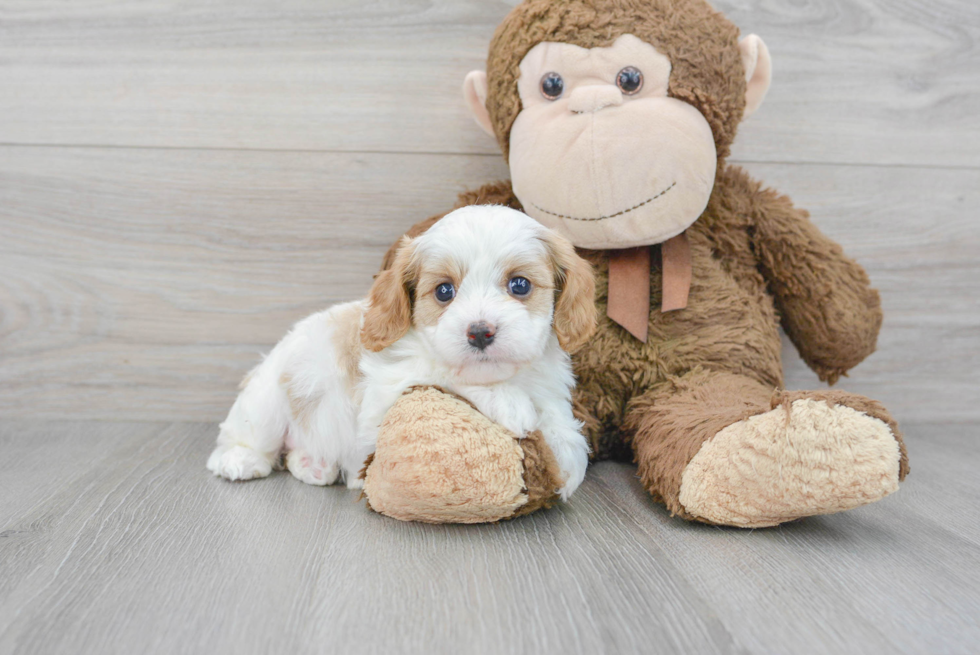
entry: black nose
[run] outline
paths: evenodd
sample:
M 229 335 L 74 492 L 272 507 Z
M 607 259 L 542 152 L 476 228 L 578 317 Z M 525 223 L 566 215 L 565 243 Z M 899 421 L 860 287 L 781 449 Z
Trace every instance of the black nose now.
M 469 344 L 482 351 L 493 341 L 495 334 L 495 326 L 484 321 L 469 324 L 467 331 L 467 336 Z

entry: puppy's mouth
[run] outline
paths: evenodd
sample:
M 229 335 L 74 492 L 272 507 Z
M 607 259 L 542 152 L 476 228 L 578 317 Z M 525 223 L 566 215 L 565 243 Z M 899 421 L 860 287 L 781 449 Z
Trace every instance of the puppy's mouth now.
M 635 205 L 612 214 L 596 217 L 577 217 L 566 215 L 548 210 L 532 202 L 530 204 L 536 209 L 546 214 L 562 219 L 576 221 L 589 222 L 602 221 L 624 215 L 632 211 L 640 208 L 656 200 L 664 195 L 677 185 L 676 180 L 664 189 L 655 195 Z
M 492 347 L 492 346 L 483 350 L 479 350 L 471 347 L 469 353 L 470 364 L 475 363 L 487 364 L 508 363 L 494 352 L 490 352 Z

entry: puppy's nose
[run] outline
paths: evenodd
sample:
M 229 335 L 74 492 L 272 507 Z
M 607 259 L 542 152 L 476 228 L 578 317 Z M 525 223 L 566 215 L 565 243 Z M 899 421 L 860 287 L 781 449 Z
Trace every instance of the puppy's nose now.
M 473 346 L 482 351 L 493 341 L 495 334 L 495 326 L 484 321 L 481 321 L 469 324 L 467 332 L 468 343 Z

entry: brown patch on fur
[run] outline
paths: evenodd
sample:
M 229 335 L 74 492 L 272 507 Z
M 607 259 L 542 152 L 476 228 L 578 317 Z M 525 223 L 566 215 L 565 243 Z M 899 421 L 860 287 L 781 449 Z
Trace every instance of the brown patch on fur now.
M 437 301 L 432 293 L 426 293 L 419 298 L 416 302 L 413 311 L 413 318 L 416 325 L 421 326 L 434 326 L 448 307 L 450 303 L 441 303 Z
M 349 389 L 356 387 L 360 376 L 359 371 L 359 363 L 362 347 L 360 336 L 360 329 L 363 310 L 356 304 L 345 309 L 335 317 L 336 329 L 332 337 L 333 344 L 337 352 L 339 368 L 344 372 L 346 382 Z
M 535 511 L 552 507 L 560 499 L 557 491 L 564 483 L 558 463 L 540 431 L 533 431 L 520 441 L 524 454 L 524 485 L 528 500 L 526 504 L 518 508 L 510 518 L 526 515 Z
M 739 29 L 703 0 L 646 0 L 642 2 L 625 2 L 621 0 L 527 0 L 513 9 L 497 29 L 491 43 L 487 62 L 488 94 L 486 104 L 500 146 L 506 160 L 509 153 L 509 140 L 512 124 L 522 109 L 517 87 L 520 63 L 530 49 L 543 41 L 568 43 L 585 48 L 608 47 L 622 34 L 632 34 L 651 44 L 670 59 L 672 66 L 668 94 L 693 105 L 704 114 L 712 128 L 720 160 L 726 155 L 744 111 L 746 85 L 744 68 L 738 46 Z
M 516 276 L 522 276 L 528 279 L 535 288 L 553 289 L 555 287 L 554 268 L 550 258 L 544 259 L 536 257 L 532 258 L 522 257 L 514 257 L 504 262 L 504 267 L 507 272 L 500 281 L 502 287 L 506 288 L 509 280 Z
M 550 262 L 534 259 L 536 260 L 522 261 L 515 260 L 507 262 L 505 268 L 508 272 L 499 283 L 504 291 L 509 293 L 509 281 L 516 276 L 526 277 L 531 283 L 531 292 L 524 297 L 510 296 L 514 301 L 524 305 L 529 313 L 547 317 L 552 312 L 555 296 L 555 284 L 553 268 Z
M 293 419 L 297 424 L 305 430 L 309 429 L 314 414 L 322 399 L 322 394 L 308 394 L 299 388 L 294 378 L 288 373 L 284 373 L 280 376 L 279 383 L 286 393 Z
M 450 259 L 445 261 L 423 262 L 416 287 L 415 300 L 413 311 L 413 319 L 416 325 L 423 326 L 434 326 L 451 303 L 441 303 L 434 296 L 435 289 L 440 285 L 447 282 L 451 283 L 458 289 L 466 272 L 462 265 L 458 262 Z
M 544 239 L 554 269 L 555 283 L 559 291 L 555 304 L 553 325 L 561 347 L 567 352 L 572 353 L 576 351 L 590 339 L 595 332 L 597 324 L 597 312 L 595 302 L 595 280 L 591 265 L 577 254 L 570 241 L 550 231 Z
M 414 249 L 410 239 L 403 238 L 390 269 L 383 271 L 377 276 L 368 296 L 369 304 L 365 313 L 360 338 L 364 347 L 374 352 L 382 350 L 404 336 L 411 327 L 412 319 L 412 296 L 417 274 L 413 260 Z

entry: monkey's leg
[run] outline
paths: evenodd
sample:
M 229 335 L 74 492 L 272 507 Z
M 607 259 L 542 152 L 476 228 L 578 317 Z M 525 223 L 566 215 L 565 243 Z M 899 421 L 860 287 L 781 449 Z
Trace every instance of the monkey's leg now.
M 627 425 L 643 485 L 674 514 L 702 522 L 743 527 L 765 527 L 811 515 L 833 513 L 873 502 L 895 491 L 908 470 L 907 455 L 897 426 L 883 406 L 872 400 L 844 392 L 777 392 L 750 378 L 739 375 L 698 369 L 669 381 L 632 401 L 627 413 Z

